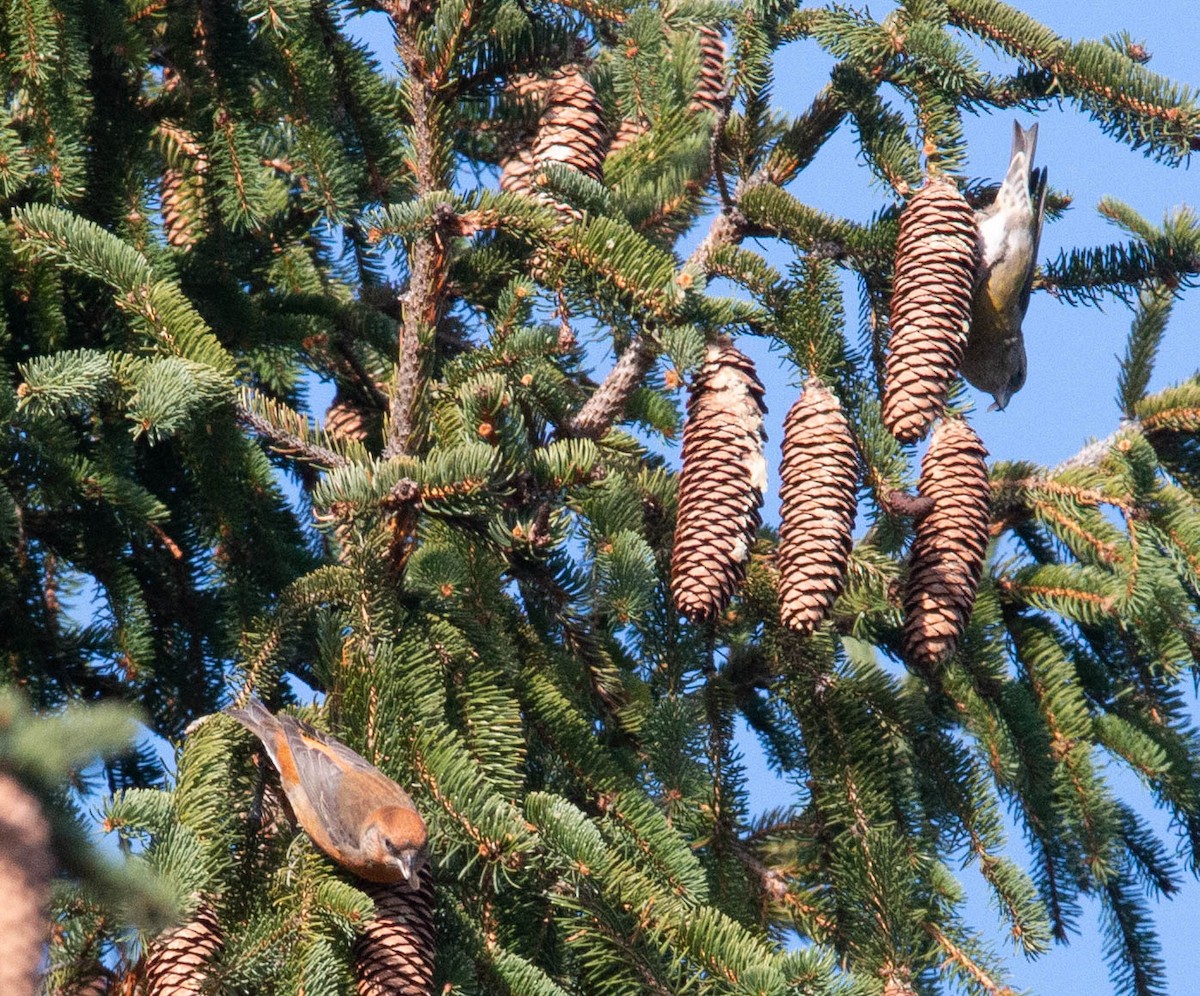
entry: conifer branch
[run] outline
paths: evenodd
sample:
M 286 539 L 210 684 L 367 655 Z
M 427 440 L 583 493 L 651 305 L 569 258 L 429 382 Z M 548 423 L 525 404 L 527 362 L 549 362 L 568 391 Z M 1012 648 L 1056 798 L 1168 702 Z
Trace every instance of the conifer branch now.
M 569 434 L 597 438 L 603 435 L 623 410 L 627 400 L 651 368 L 658 354 L 658 345 L 644 331 L 625 351 L 601 384 L 570 423 L 568 430 Z M 736 206 L 715 215 L 705 236 L 693 251 L 679 272 L 694 280 L 693 274 L 704 274 L 710 270 L 710 258 L 719 248 L 735 244 L 747 233 L 746 221 Z M 739 198 L 746 190 L 768 182 L 766 173 L 757 175 L 739 191 Z
M 293 432 L 273 423 L 263 415 L 255 411 L 243 402 L 239 401 L 236 407 L 238 420 L 281 453 L 298 457 L 316 466 L 332 469 L 349 466 L 351 462 L 348 458 L 330 449 L 305 438 L 297 432 Z
M 960 946 L 935 924 L 927 922 L 923 925 L 925 930 L 952 962 L 965 972 L 989 996 L 1014 996 L 1014 991 L 1009 986 L 999 983 Z
M 818 92 L 809 108 L 792 123 L 773 149 L 765 170 L 767 178 L 773 183 L 783 186 L 809 165 L 826 141 L 838 128 L 846 113 L 844 102 L 830 83 Z
M 408 287 L 401 296 L 402 320 L 398 327 L 397 359 L 395 376 L 390 388 L 388 427 L 382 457 L 390 459 L 407 454 L 413 444 L 414 415 L 419 393 L 425 343 L 435 328 L 442 310 L 448 255 L 441 233 L 454 211 L 447 205 L 438 205 L 443 208 L 430 218 L 427 232 L 414 238 L 408 251 L 409 273 Z M 435 162 L 435 144 L 441 140 L 434 130 L 441 107 L 432 80 L 428 77 L 426 61 L 418 45 L 416 30 L 400 12 L 402 4 L 393 3 L 393 18 L 397 41 L 397 52 L 408 76 L 411 149 L 416 196 L 428 195 L 443 187 L 442 176 Z
M 565 427 L 571 436 L 598 438 L 605 433 L 622 411 L 629 396 L 640 384 L 644 376 L 651 368 L 656 358 L 656 351 L 649 335 L 642 334 L 622 353 L 614 367 L 576 415 Z
M 1054 467 L 1051 472 L 1052 476 L 1056 476 L 1065 471 L 1078 468 L 1098 466 L 1117 440 L 1128 433 L 1142 431 L 1138 419 L 1133 419 L 1123 419 L 1116 430 L 1103 438 L 1091 441 L 1070 457 L 1064 460 Z
M 1068 94 L 1076 99 L 1102 122 L 1104 129 L 1129 141 L 1134 148 L 1146 146 L 1153 154 L 1171 163 L 1180 161 L 1194 148 L 1200 133 L 1200 109 L 1188 92 L 1141 65 L 1130 56 L 1094 42 L 1074 43 L 1062 38 L 1031 17 L 999 0 L 949 0 L 947 6 L 953 23 L 992 41 L 1011 54 L 1027 60 L 1054 77 Z

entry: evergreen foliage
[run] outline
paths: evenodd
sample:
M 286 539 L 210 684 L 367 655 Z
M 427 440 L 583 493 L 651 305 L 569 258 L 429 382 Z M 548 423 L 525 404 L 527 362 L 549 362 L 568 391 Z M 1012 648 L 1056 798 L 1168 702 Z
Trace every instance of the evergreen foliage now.
M 904 665 L 904 595 L 920 453 L 889 436 L 880 412 L 900 209 L 931 172 L 957 184 L 973 208 L 995 191 L 962 182 L 964 112 L 1073 104 L 1106 134 L 1171 167 L 1200 147 L 1200 107 L 1191 91 L 1155 74 L 1129 39 L 1070 42 L 1001 0 L 906 0 L 883 20 L 838 3 L 599 0 L 244 0 L 22 0 L 0 7 L 0 608 L 3 675 L 46 720 L 0 698 L 0 767 L 43 802 L 59 842 L 47 992 L 108 975 L 130 988 L 167 976 L 161 952 L 185 936 L 212 992 L 330 996 L 352 992 L 374 899 L 293 828 L 270 772 L 221 706 L 252 693 L 331 731 L 410 790 L 430 830 L 437 942 L 434 987 L 468 995 L 1010 993 L 993 941 L 1000 932 L 1031 956 L 1083 926 L 1083 901 L 1098 902 L 1112 979 L 1122 994 L 1166 991 L 1149 905 L 1200 869 L 1200 744 L 1185 689 L 1200 667 L 1200 378 L 1148 394 L 1151 370 L 1176 296 L 1200 277 L 1200 221 L 1182 208 L 1155 227 L 1115 200 L 1102 205 L 1125 241 L 1074 248 L 1042 263 L 1035 285 L 1074 305 L 1121 297 L 1135 312 L 1116 390 L 1124 418 L 1113 434 L 1057 468 L 1012 461 L 991 466 L 990 544 L 971 618 L 949 661 L 910 672 Z M 767 336 L 796 371 L 834 394 L 862 463 L 858 536 L 828 617 L 809 634 L 780 623 L 776 533 L 760 529 L 738 595 L 711 620 L 688 624 L 669 597 L 678 477 L 666 453 L 684 424 L 681 395 L 715 342 Z M 818 212 L 790 185 L 838 128 L 850 129 L 883 194 L 869 223 Z M 828 85 L 792 113 L 771 108 L 775 52 L 810 37 L 837 61 Z M 734 730 L 747 720 L 795 797 L 753 816 Z M 140 863 L 118 872 L 84 844 L 79 812 L 102 798 L 103 824 Z M 1111 783 L 1110 765 L 1133 771 L 1178 831 L 1164 841 Z M 968 922 L 956 871 L 970 863 L 988 883 L 1001 924 Z M 354 431 L 326 431 L 308 396 L 318 378 L 355 409 Z M 389 17 L 397 45 L 386 65 L 354 37 L 356 16 Z M 79 702 L 138 707 L 150 733 L 128 754 L 129 712 L 76 712 Z M 578 343 L 594 329 L 619 358 L 605 374 Z M 500 166 L 524 154 L 522 184 L 499 191 Z M 769 265 L 754 238 L 786 245 L 790 264 Z M 159 934 L 167 891 L 183 923 Z M 723 32 L 729 57 L 719 73 L 712 28 Z M 982 49 L 1006 60 L 1003 74 L 981 68 Z M 563 119 L 565 92 L 591 123 Z M 1026 846 L 1014 860 L 1005 817 Z

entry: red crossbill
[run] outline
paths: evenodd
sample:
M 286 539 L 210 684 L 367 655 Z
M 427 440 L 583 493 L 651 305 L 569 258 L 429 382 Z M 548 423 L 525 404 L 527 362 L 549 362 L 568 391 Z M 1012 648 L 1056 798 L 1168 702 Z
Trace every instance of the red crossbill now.
M 408 793 L 373 765 L 332 737 L 288 715 L 274 716 L 259 700 L 251 699 L 245 708 L 229 708 L 227 713 L 260 738 L 280 776 L 283 791 L 300 825 L 316 845 L 342 867 L 371 882 L 406 885 L 411 891 L 418 888 L 420 871 L 426 859 L 427 830 Z
M 1025 384 L 1027 362 L 1022 325 L 1030 300 L 1045 212 L 1047 170 L 1032 168 L 1037 139 L 1037 123 L 1026 131 L 1015 121 L 1009 169 L 993 204 L 977 213 L 981 259 L 974 292 L 972 320 L 961 366 L 964 377 L 975 387 L 992 394 L 995 401 L 989 410 L 1004 410 L 1012 395 Z

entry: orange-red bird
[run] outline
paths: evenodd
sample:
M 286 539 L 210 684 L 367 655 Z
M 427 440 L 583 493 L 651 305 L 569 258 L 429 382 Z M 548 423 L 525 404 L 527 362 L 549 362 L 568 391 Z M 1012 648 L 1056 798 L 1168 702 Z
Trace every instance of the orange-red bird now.
M 288 715 L 274 716 L 258 699 L 251 699 L 245 708 L 231 708 L 225 711 L 259 738 L 280 775 L 283 791 L 301 827 L 319 848 L 340 865 L 360 877 L 376 883 L 405 884 L 411 891 L 419 888 L 419 873 L 426 859 L 427 828 L 408 794 L 397 784 L 341 742 Z

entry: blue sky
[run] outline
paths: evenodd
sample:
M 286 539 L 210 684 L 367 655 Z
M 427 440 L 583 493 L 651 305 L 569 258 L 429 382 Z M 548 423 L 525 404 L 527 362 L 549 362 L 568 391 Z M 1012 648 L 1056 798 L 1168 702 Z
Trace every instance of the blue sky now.
M 1030 459 L 1053 465 L 1072 455 L 1090 439 L 1108 435 L 1117 425 L 1116 375 L 1131 315 L 1121 302 L 1108 302 L 1103 309 L 1070 307 L 1042 293 L 1035 296 L 1024 326 L 1029 357 L 1028 383 L 1004 412 L 985 412 L 989 398 L 973 393 L 977 408 L 973 421 L 995 459 Z M 1074 197 L 1073 206 L 1059 222 L 1047 226 L 1042 243 L 1042 258 L 1053 258 L 1064 247 L 1121 241 L 1122 235 L 1095 212 L 1096 205 L 1104 194 L 1124 200 L 1155 223 L 1172 207 L 1189 202 L 1200 209 L 1196 171 L 1158 165 L 1107 136 L 1072 104 L 1039 112 L 1038 163 L 1049 168 L 1051 186 Z M 1018 0 L 1015 4 L 1065 37 L 1097 39 L 1125 28 L 1153 54 L 1149 67 L 1180 82 L 1200 87 L 1200 0 L 1144 0 L 1140 4 L 1111 1 Z M 857 159 L 851 130 L 843 127 L 790 189 L 802 200 L 824 210 L 864 220 L 889 201 Z M 1019 988 L 1043 993 L 1110 992 L 1094 907 L 1080 920 L 1081 934 L 1035 962 L 1013 959 L 1013 983 Z M 1200 947 L 1195 940 L 1195 924 L 1200 918 L 1200 884 L 1192 879 L 1173 902 L 1158 905 L 1157 914 L 1172 993 L 1195 992 L 1200 974 Z M 781 110 L 799 114 L 827 79 L 832 62 L 812 41 L 792 44 L 780 54 L 774 101 Z M 1153 391 L 1193 374 L 1198 367 L 1195 332 L 1200 320 L 1200 293 L 1177 304 L 1151 384 Z M 1000 179 L 1008 162 L 1012 112 L 968 118 L 969 176 Z M 781 420 L 795 394 L 795 376 L 761 341 L 738 343 L 755 357 L 768 392 L 771 458 L 781 434 Z M 791 790 L 771 776 L 753 739 L 742 737 L 756 808 L 786 802 Z M 1005 951 L 1004 929 L 989 911 L 986 895 L 974 873 L 967 871 L 970 920 L 983 929 L 995 924 L 994 945 Z M 387 62 L 390 40 L 382 20 L 364 19 L 359 28 Z M 1116 772 L 1118 790 L 1147 810 L 1149 798 L 1134 778 Z M 882 16 L 896 4 L 883 2 L 866 5 L 875 16 Z M 777 501 L 772 493 L 767 506 L 768 521 L 777 521 Z M 1003 65 L 992 54 L 980 53 L 986 65 Z M 787 257 L 763 245 L 777 262 Z M 324 396 L 313 398 L 315 411 L 321 411 Z

